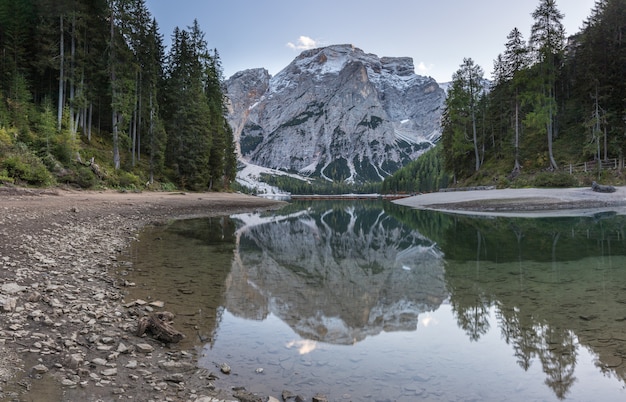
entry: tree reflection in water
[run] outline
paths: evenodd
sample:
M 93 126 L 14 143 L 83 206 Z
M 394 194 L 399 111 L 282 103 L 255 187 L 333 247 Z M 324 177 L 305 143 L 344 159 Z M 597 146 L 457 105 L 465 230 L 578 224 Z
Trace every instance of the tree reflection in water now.
M 288 385 L 297 380 L 290 373 L 314 370 L 309 376 L 341 391 L 345 384 L 377 381 L 376 386 L 387 386 L 386 397 L 398 386 L 398 395 L 421 392 L 420 399 L 441 399 L 447 381 L 463 382 L 485 374 L 485 383 L 500 381 L 500 369 L 509 370 L 506 379 L 520 377 L 522 395 L 541 400 L 549 392 L 561 400 L 599 390 L 586 379 L 598 377 L 580 371 L 578 388 L 576 370 L 587 367 L 587 350 L 597 357 L 597 369 L 624 382 L 626 371 L 621 357 L 626 355 L 626 337 L 623 333 L 626 273 L 625 217 L 617 216 L 541 219 L 476 218 L 412 210 L 386 203 L 296 203 L 277 213 L 181 222 L 148 233 L 137 246 L 133 276 L 126 279 L 139 283 L 133 298 L 159 297 L 175 312 L 184 312 L 176 321 L 191 341 L 198 340 L 213 351 L 245 350 L 241 362 L 260 353 L 266 363 L 279 359 Z M 221 332 L 231 315 L 256 322 L 281 320 L 305 346 L 324 346 L 306 355 L 306 367 L 300 357 L 282 356 L 284 345 L 268 346 L 276 337 L 273 328 L 257 327 L 268 331 L 269 338 L 242 349 L 239 338 L 249 325 L 232 327 L 233 343 Z M 509 384 L 474 389 L 464 384 L 444 391 L 451 400 L 517 389 Z M 398 345 L 383 345 L 384 358 L 368 359 L 352 352 L 391 336 L 411 343 L 407 350 Z M 437 333 L 437 323 L 427 328 L 426 319 L 444 315 L 449 333 Z M 472 348 L 450 352 L 459 345 L 459 336 L 469 338 Z M 474 365 L 474 376 L 466 376 L 464 361 Z M 507 360 L 515 362 L 530 375 L 521 376 L 515 364 L 507 365 Z M 395 354 L 394 362 L 386 367 L 381 361 Z M 494 334 L 510 345 L 510 349 L 492 338 Z M 418 343 L 432 336 L 434 343 Z M 420 387 L 404 387 L 415 380 Z M 329 358 L 317 367 L 314 360 Z M 435 375 L 415 375 L 416 370 Z M 448 367 L 448 361 L 455 361 L 457 367 Z M 462 331 L 456 334 L 455 322 Z M 487 351 L 478 357 L 476 350 Z
M 625 229 L 626 217 L 608 213 L 587 217 L 541 219 L 519 218 L 491 218 L 450 215 L 426 211 L 404 210 L 390 206 L 390 210 L 405 223 L 410 225 L 435 242 L 444 254 L 446 263 L 445 279 L 452 307 L 458 323 L 472 341 L 477 341 L 489 331 L 489 313 L 493 307 L 503 340 L 512 346 L 517 363 L 525 372 L 537 361 L 546 375 L 545 382 L 559 399 L 565 399 L 576 381 L 575 372 L 579 347 L 583 346 L 595 352 L 601 370 L 614 372 L 623 382 L 626 374 L 622 361 L 626 338 L 616 335 L 624 331 L 620 319 L 624 320 L 622 288 L 619 284 L 626 283 L 626 268 L 611 262 L 626 255 Z

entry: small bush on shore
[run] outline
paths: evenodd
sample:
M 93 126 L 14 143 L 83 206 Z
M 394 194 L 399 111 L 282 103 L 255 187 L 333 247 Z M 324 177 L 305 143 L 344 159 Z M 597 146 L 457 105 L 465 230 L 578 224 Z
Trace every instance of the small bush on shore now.
M 54 180 L 41 159 L 29 151 L 27 148 L 17 146 L 13 152 L 8 155 L 1 161 L 0 169 L 6 172 L 7 177 L 12 179 L 16 183 L 23 182 L 30 185 L 41 186 L 48 186 L 53 184 Z
M 562 172 L 541 172 L 535 176 L 534 182 L 534 186 L 538 187 L 559 188 L 574 187 L 578 186 L 578 181 L 575 176 Z

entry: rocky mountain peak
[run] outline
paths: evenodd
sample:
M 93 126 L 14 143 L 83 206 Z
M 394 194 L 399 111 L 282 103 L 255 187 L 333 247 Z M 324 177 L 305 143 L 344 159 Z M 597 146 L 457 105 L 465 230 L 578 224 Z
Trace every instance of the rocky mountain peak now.
M 361 182 L 381 180 L 428 149 L 440 137 L 440 119 L 445 93 L 432 78 L 416 75 L 412 59 L 408 57 L 377 57 L 347 43 L 304 51 L 272 78 L 264 69 L 247 70 L 236 74 L 225 83 L 230 101 L 229 119 L 238 140 L 240 157 L 246 162 L 303 175 L 312 175 L 335 181 Z

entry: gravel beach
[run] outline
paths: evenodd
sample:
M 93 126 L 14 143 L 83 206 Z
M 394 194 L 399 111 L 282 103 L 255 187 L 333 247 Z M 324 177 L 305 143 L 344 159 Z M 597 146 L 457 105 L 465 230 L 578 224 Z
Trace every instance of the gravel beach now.
M 114 274 L 119 254 L 132 242 L 141 227 L 180 218 L 204 217 L 280 208 L 283 203 L 256 197 L 226 193 L 170 193 L 156 192 L 126 193 L 110 191 L 95 192 L 0 187 L 0 354 L 0 401 L 103 401 L 124 400 L 147 401 L 235 401 L 232 390 L 215 390 L 211 381 L 216 373 L 196 368 L 194 351 L 181 350 L 148 337 L 136 335 L 138 317 L 150 310 L 124 300 L 125 283 L 119 283 Z M 239 390 L 245 400 L 245 390 Z

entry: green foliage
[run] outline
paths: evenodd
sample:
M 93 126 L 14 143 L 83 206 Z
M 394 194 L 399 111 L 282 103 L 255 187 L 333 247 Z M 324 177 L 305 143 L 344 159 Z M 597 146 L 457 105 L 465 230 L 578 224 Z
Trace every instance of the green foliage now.
M 57 182 L 70 186 L 74 186 L 79 188 L 88 189 L 96 188 L 100 184 L 100 180 L 94 173 L 90 167 L 77 164 L 78 165 L 73 165 L 71 169 L 64 169 L 58 172 Z
M 314 179 L 307 182 L 296 178 L 284 175 L 275 175 L 261 174 L 261 181 L 277 187 L 292 194 L 300 195 L 321 194 L 329 194 L 333 195 L 342 194 L 371 194 L 380 192 L 381 186 L 381 182 L 357 183 L 333 182 L 322 179 Z M 239 191 L 250 193 L 257 193 L 258 189 L 247 189 L 239 188 Z
M 14 179 L 13 178 L 9 176 L 8 171 L 5 169 L 0 169 L 0 185 L 3 183 L 14 183 Z
M 141 189 L 142 187 L 141 183 L 143 182 L 139 177 L 132 173 L 120 170 L 119 169 L 111 179 L 111 182 L 117 187 L 121 189 L 134 190 Z
M 365 116 L 362 120 L 358 125 L 367 127 L 371 129 L 375 129 L 382 124 L 383 120 L 383 119 L 377 116 Z
M 249 135 L 245 136 L 241 135 L 240 142 L 241 152 L 244 156 L 255 150 L 261 143 L 263 139 L 261 136 L 253 136 Z
M 553 173 L 551 172 L 542 172 L 537 174 L 534 180 L 534 187 L 560 188 L 571 187 L 575 187 L 578 185 L 578 181 L 575 176 L 569 174 L 564 172 Z
M 9 147 L 13 145 L 13 140 L 14 142 L 15 135 L 5 128 L 4 127 L 0 127 L 0 156 L 2 151 L 2 150 Z M 16 130 L 12 130 L 10 131 L 14 131 Z
M 4 176 L 28 183 L 46 183 L 43 173 L 13 144 L 19 142 L 33 155 L 41 156 L 49 170 L 58 176 L 60 182 L 81 186 L 139 187 L 145 176 L 156 189 L 160 180 L 198 190 L 227 188 L 234 177 L 235 154 L 231 131 L 226 122 L 226 108 L 219 57 L 216 50 L 210 51 L 197 21 L 185 32 L 177 29 L 169 60 L 166 66 L 162 35 L 144 0 L 75 1 L 21 0 L 17 1 L 0 1 L 0 156 L 0 163 L 7 167 Z M 94 156 L 101 170 L 114 173 L 99 178 L 76 157 L 80 155 Z
M 340 158 L 335 160 L 330 163 L 322 170 L 322 174 L 334 181 L 341 182 L 345 180 L 350 177 L 350 169 L 347 162 L 344 158 Z
M 454 81 L 448 94 L 442 127 L 443 160 L 446 171 L 453 176 L 454 184 L 459 186 L 493 184 L 520 187 L 535 185 L 550 186 L 576 185 L 585 181 L 580 173 L 569 177 L 568 165 L 600 159 L 621 158 L 626 154 L 626 120 L 624 116 L 624 100 L 626 96 L 626 82 L 623 78 L 626 61 L 626 44 L 614 34 L 623 30 L 626 13 L 626 3 L 621 0 L 602 0 L 597 3 L 582 31 L 571 37 L 566 48 L 565 35 L 561 21 L 563 17 L 552 0 L 541 0 L 533 15 L 535 20 L 528 45 L 523 39 L 518 29 L 513 29 L 507 38 L 505 52 L 497 57 L 494 66 L 494 81 L 488 93 L 473 110 L 476 118 L 472 119 L 471 97 L 461 82 Z M 620 171 L 613 171 L 606 180 L 624 181 Z
M 53 184 L 54 180 L 44 164 L 37 156 L 30 152 L 26 146 L 20 145 L 7 155 L 4 159 L 0 161 L 0 169 L 5 172 L 7 177 L 11 178 L 16 183 L 24 183 L 29 185 L 46 186 Z
M 449 178 L 448 174 L 444 171 L 442 153 L 443 146 L 439 144 L 422 155 L 417 159 L 411 162 L 384 180 L 381 191 L 384 193 L 402 193 L 433 192 L 448 186 Z
M 353 160 L 354 167 L 357 174 L 361 181 L 374 182 L 380 181 L 380 174 L 376 168 L 371 162 L 368 157 L 364 157 L 361 159 L 355 156 Z

